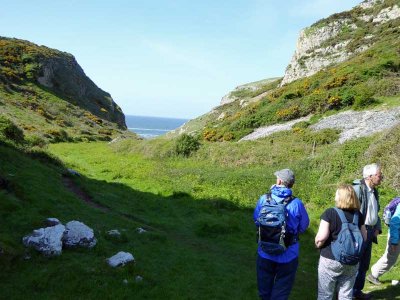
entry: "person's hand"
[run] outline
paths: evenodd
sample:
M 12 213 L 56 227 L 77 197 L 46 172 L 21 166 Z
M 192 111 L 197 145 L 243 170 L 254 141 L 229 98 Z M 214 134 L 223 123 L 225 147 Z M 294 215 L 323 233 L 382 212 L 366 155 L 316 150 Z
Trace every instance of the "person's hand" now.
M 374 233 L 374 237 L 378 237 L 379 233 L 380 234 L 379 230 L 375 229 Z
M 322 247 L 324 243 L 325 242 L 317 241 L 315 243 L 315 247 L 318 249 Z

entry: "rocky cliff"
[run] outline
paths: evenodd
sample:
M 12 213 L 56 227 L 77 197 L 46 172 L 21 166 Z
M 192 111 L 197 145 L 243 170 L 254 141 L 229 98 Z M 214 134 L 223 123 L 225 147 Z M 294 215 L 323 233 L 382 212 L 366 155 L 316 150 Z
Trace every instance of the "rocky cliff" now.
M 110 94 L 100 89 L 90 78 L 86 76 L 83 70 L 72 55 L 67 53 L 34 44 L 27 41 L 0 37 L 0 81 L 4 84 L 11 86 L 25 84 L 28 82 L 39 85 L 63 99 L 74 105 L 78 106 L 88 111 L 99 118 L 118 124 L 119 128 L 126 129 L 125 118 L 123 113 L 119 106 L 114 102 Z
M 400 46 L 400 0 L 366 0 L 351 10 L 332 15 L 315 23 L 301 31 L 296 50 L 283 78 L 276 78 L 272 80 L 264 80 L 239 86 L 222 98 L 221 105 L 206 114 L 188 122 L 175 133 L 200 134 L 206 141 L 224 141 L 239 140 L 261 127 L 281 124 L 314 114 L 318 118 L 326 113 L 333 114 L 337 111 L 352 109 L 358 110 L 367 109 L 379 104 L 398 106 L 400 91 L 400 54 L 398 50 Z
M 303 77 L 307 77 L 316 73 L 325 67 L 345 61 L 356 54 L 364 51 L 374 44 L 377 35 L 373 33 L 373 28 L 388 22 L 399 19 L 400 13 L 399 1 L 384 0 L 368 0 L 355 7 L 350 11 L 340 13 L 319 21 L 311 26 L 304 29 L 300 32 L 295 52 L 286 70 L 281 86 Z

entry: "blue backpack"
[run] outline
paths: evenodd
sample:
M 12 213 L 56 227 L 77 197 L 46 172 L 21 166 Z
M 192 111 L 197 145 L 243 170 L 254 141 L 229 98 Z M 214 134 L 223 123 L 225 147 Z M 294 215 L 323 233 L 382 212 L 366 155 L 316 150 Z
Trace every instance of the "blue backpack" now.
M 289 197 L 278 203 L 272 198 L 270 192 L 262 196 L 263 202 L 257 218 L 258 225 L 258 242 L 262 250 L 266 253 L 272 255 L 278 255 L 284 252 L 288 246 L 296 242 L 297 242 L 297 236 L 287 232 L 286 229 L 286 221 L 288 214 L 285 206 L 295 197 Z
M 390 221 L 396 210 L 398 204 L 399 206 L 400 202 L 400 197 L 395 197 L 397 198 L 392 199 L 390 203 L 385 207 L 383 214 L 383 219 L 386 225 L 390 225 Z
M 360 230 L 358 226 L 358 222 L 359 216 L 358 212 L 354 213 L 353 222 L 348 222 L 342 210 L 335 207 L 335 209 L 339 216 L 342 223 L 341 228 L 336 241 L 331 242 L 331 249 L 335 260 L 343 264 L 348 265 L 356 265 L 360 260 L 362 254 L 363 248 L 363 238 Z

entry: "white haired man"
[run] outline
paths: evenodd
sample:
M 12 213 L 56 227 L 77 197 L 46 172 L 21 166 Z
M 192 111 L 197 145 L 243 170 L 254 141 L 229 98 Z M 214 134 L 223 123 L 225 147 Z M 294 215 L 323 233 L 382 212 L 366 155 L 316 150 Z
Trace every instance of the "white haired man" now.
M 365 224 L 367 231 L 367 239 L 365 242 L 365 250 L 363 255 L 360 260 L 358 272 L 353 289 L 353 298 L 358 299 L 370 299 L 372 295 L 361 292 L 365 283 L 366 275 L 370 264 L 372 247 L 372 243 L 377 243 L 377 236 L 382 233 L 381 226 L 381 221 L 378 213 L 380 209 L 379 200 L 379 195 L 376 187 L 379 186 L 383 178 L 381 167 L 377 164 L 373 163 L 365 166 L 363 169 L 363 179 L 354 181 L 353 183 L 353 187 L 360 202 L 361 207 L 360 210 L 365 217 Z

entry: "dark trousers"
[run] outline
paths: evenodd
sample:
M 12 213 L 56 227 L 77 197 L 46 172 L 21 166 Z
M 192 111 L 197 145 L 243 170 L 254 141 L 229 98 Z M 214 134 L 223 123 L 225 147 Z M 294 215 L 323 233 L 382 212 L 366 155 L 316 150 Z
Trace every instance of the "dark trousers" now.
M 367 241 L 364 242 L 364 251 L 362 256 L 360 260 L 358 272 L 354 286 L 353 291 L 353 295 L 356 295 L 360 293 L 364 287 L 365 283 L 366 274 L 369 268 L 371 257 L 373 238 L 374 240 L 374 229 L 370 227 L 367 227 Z
M 276 300 L 284 300 L 288 299 L 290 293 L 293 286 L 298 265 L 298 258 L 296 258 L 291 261 L 287 263 L 279 263 L 266 259 L 265 259 L 258 255 L 257 260 L 257 279 L 259 295 L 262 300 L 267 300 L 271 299 Z

